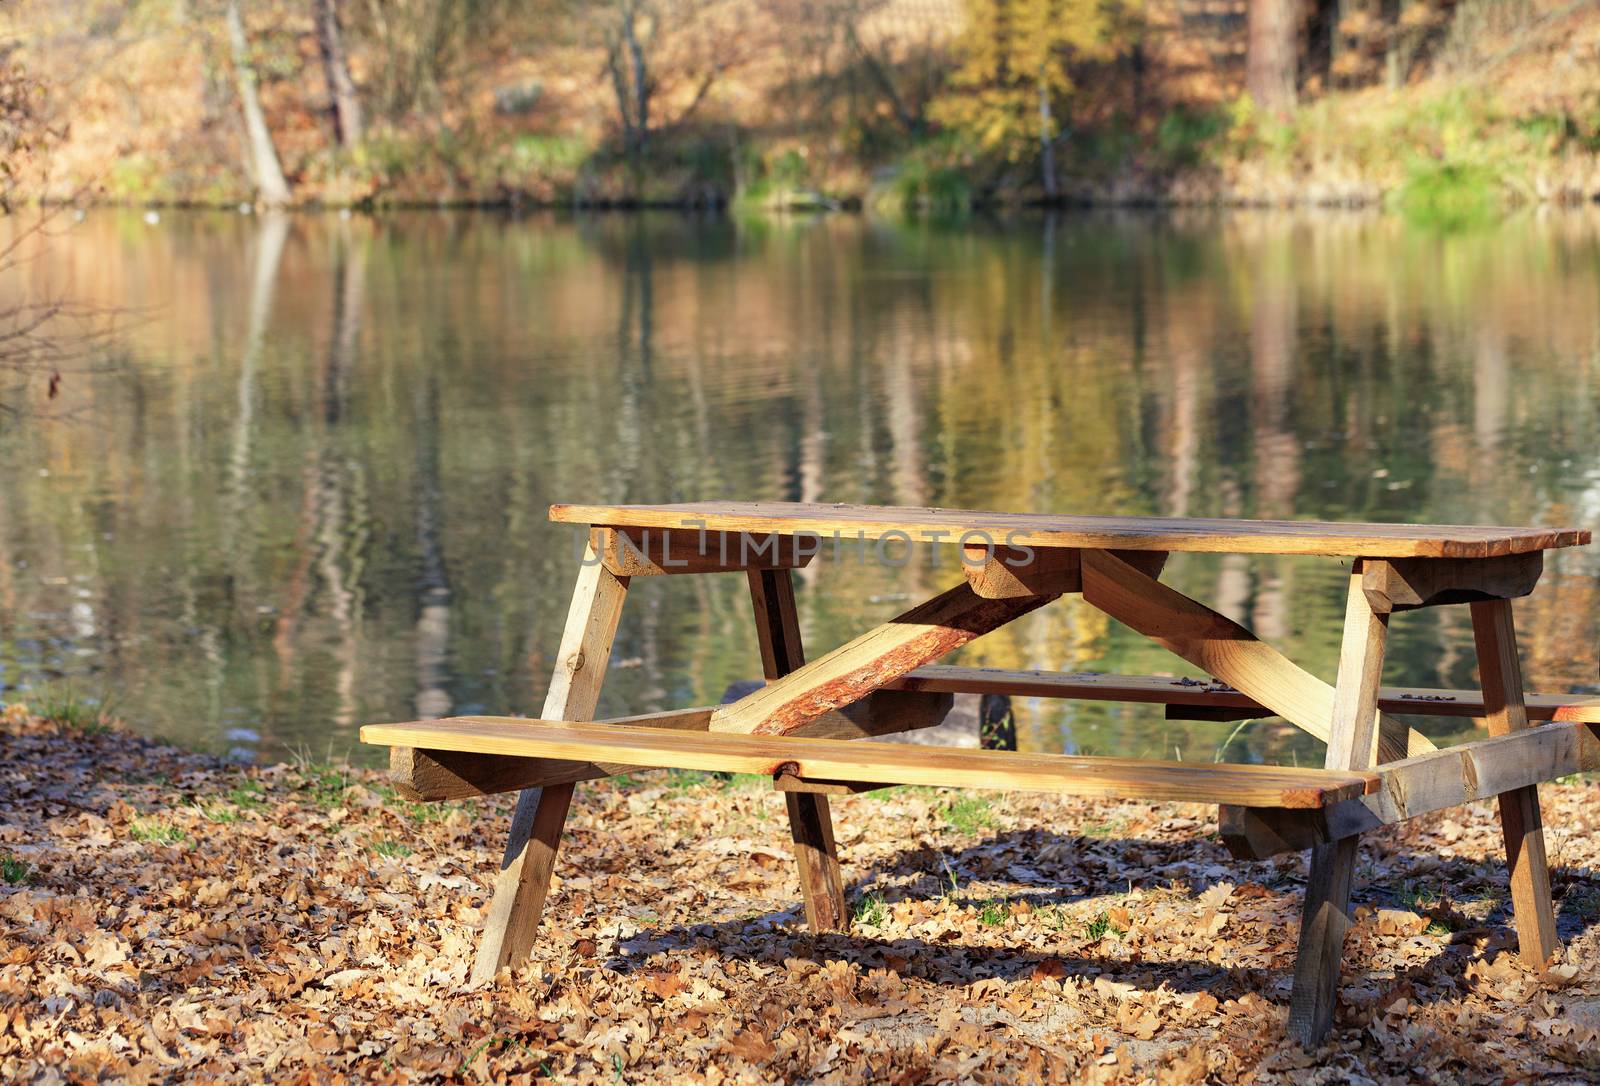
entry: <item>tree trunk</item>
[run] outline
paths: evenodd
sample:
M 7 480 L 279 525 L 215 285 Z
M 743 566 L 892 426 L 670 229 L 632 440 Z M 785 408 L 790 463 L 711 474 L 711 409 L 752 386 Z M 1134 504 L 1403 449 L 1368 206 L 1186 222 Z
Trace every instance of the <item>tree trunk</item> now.
M 1041 145 L 1041 167 L 1046 198 L 1054 202 L 1058 195 L 1054 156 L 1054 140 L 1051 105 L 1047 86 L 1042 71 L 1037 83 L 1039 126 L 1039 137 Z
M 626 10 L 624 21 L 624 34 L 632 70 L 635 126 L 635 151 L 642 151 L 648 139 L 650 127 L 649 107 L 652 90 L 649 79 L 647 64 L 636 31 L 636 7 L 630 3 Z
M 360 143 L 363 133 L 361 109 L 344 50 L 339 14 L 339 0 L 313 0 L 313 12 L 328 91 L 330 96 L 336 136 L 340 146 L 348 148 Z
M 255 74 L 249 58 L 248 44 L 236 0 L 226 0 L 225 15 L 241 106 L 244 117 L 252 171 L 260 200 L 271 207 L 289 203 L 290 194 L 258 97 Z
M 1295 107 L 1300 0 L 1250 0 L 1248 9 L 1247 88 L 1251 97 L 1259 108 L 1280 117 L 1288 115 Z

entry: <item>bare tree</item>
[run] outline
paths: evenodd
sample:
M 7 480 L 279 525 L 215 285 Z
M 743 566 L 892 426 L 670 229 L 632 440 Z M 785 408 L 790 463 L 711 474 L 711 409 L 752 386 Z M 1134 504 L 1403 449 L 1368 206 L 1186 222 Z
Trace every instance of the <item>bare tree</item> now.
M 615 97 L 623 147 L 634 158 L 645 150 L 654 132 L 686 123 L 696 113 L 747 37 L 726 24 L 736 9 L 710 0 L 618 0 L 613 4 L 594 7 L 606 53 L 606 69 Z M 663 122 L 656 108 L 664 93 L 681 104 L 671 119 Z
M 69 302 L 36 293 L 24 280 L 24 272 L 36 247 L 46 241 L 53 221 L 63 211 L 61 205 L 41 211 L 30 222 L 10 228 L 0 240 L 0 416 L 18 413 L 29 390 L 41 388 L 45 401 L 56 400 L 67 365 L 109 334 L 101 315 Z M 38 161 L 61 133 L 49 124 L 45 88 L 20 62 L 13 47 L 0 46 L 0 217 L 11 219 L 19 214 L 17 206 L 43 174 Z
M 237 0 L 227 0 L 224 13 L 240 103 L 245 123 L 250 165 L 259 198 L 268 206 L 280 206 L 290 201 L 290 192 L 259 100 L 257 81 Z
M 1279 116 L 1287 115 L 1296 106 L 1299 32 L 1301 21 L 1301 0 L 1249 0 L 1247 40 L 1247 88 L 1252 99 L 1259 108 Z
M 363 135 L 363 119 L 359 100 L 344 49 L 339 0 L 313 0 L 313 14 L 334 123 L 336 137 L 340 146 L 349 147 L 359 144 Z

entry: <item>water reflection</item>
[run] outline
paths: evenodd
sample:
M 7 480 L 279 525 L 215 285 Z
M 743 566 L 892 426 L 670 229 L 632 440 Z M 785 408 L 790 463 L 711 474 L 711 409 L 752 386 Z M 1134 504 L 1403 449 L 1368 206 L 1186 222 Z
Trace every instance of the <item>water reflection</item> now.
M 723 497 L 923 504 L 1072 512 L 1589 524 L 1595 520 L 1600 352 L 1600 220 L 1585 214 L 1522 218 L 1487 233 L 1438 237 L 1377 218 L 1103 216 L 1021 221 L 949 233 L 841 219 L 755 223 L 654 216 L 520 219 L 421 213 L 380 218 L 166 215 L 158 225 L 111 212 L 89 215 L 0 290 L 42 289 L 145 314 L 107 363 L 69 377 L 54 415 L 0 420 L 0 682 L 6 699 L 66 688 L 109 697 L 139 726 L 195 744 L 279 756 L 287 745 L 345 753 L 360 722 L 435 713 L 528 711 L 540 704 L 574 573 L 573 534 L 544 521 L 550 501 L 670 501 Z M 636 582 L 601 707 L 617 714 L 714 700 L 729 681 L 760 674 L 740 577 Z M 1175 556 L 1165 578 L 1255 628 L 1326 679 L 1333 673 L 1345 572 L 1336 560 Z M 1068 599 L 970 646 L 963 662 L 1086 670 L 1186 673 L 1186 666 Z M 1029 747 L 1210 759 L 1233 725 L 1166 721 L 1148 707 L 1021 703 L 1018 728 Z M 954 580 L 954 556 L 893 570 L 821 559 L 800 576 L 803 630 L 814 654 Z M 1595 681 L 1595 558 L 1556 556 L 1537 596 L 1518 605 L 1531 686 L 1555 690 Z M 1467 616 L 1444 608 L 1395 621 L 1389 680 L 1471 685 L 1475 670 Z M 1227 755 L 1320 761 L 1317 745 L 1271 720 L 1246 727 Z

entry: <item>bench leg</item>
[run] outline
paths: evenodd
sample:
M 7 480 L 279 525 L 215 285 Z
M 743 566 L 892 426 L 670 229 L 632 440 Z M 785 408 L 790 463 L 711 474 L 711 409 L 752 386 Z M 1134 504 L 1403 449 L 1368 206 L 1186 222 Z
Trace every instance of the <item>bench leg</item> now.
M 521 962 L 530 953 L 544 904 L 574 786 L 567 784 L 524 790 L 519 797 L 507 846 L 482 934 L 472 976 L 475 982 L 492 980 L 501 968 Z M 542 714 L 543 719 L 585 721 L 594 716 L 629 580 L 607 571 L 591 547 L 581 567 Z
M 1559 948 L 1536 784 L 1499 795 L 1498 799 L 1520 955 L 1527 968 L 1542 969 Z M 1497 736 L 1528 727 L 1511 604 L 1505 599 L 1470 604 L 1489 735 Z
M 786 792 L 785 796 L 808 926 L 815 932 L 843 930 L 846 924 L 842 874 L 837 857 L 827 796 L 812 793 Z M 749 570 L 748 575 L 765 677 L 770 681 L 796 670 L 805 663 L 790 571 L 786 569 Z
M 1344 938 L 1350 923 L 1350 897 L 1359 836 L 1313 847 L 1299 940 L 1288 1026 L 1293 1037 L 1308 1048 L 1322 1042 L 1333 1024 Z M 1377 751 L 1377 700 L 1387 634 L 1387 615 L 1374 612 L 1364 592 L 1359 561 L 1350 578 L 1342 646 L 1325 765 L 1329 769 L 1364 769 L 1375 763 Z

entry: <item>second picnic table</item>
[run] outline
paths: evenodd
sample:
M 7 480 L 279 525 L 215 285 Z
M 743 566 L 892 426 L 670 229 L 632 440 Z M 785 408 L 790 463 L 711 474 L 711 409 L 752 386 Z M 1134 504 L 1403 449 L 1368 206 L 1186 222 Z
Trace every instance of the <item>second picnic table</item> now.
M 523 789 L 479 949 L 475 976 L 485 980 L 530 952 L 575 782 L 648 766 L 768 773 L 786 797 L 808 922 L 817 930 L 842 929 L 847 918 L 827 796 L 899 783 L 1060 792 L 1083 795 L 1218 803 L 1222 836 L 1237 856 L 1262 856 L 1302 847 L 1312 851 L 1290 1010 L 1290 1030 L 1307 1044 L 1322 1039 L 1332 1024 L 1358 837 L 1362 831 L 1481 798 L 1498 795 L 1520 951 L 1530 964 L 1543 964 L 1557 948 L 1536 784 L 1600 765 L 1600 704 L 1561 695 L 1524 695 L 1510 601 L 1534 590 L 1547 549 L 1586 544 L 1590 533 L 1577 529 L 1070 516 L 817 504 L 702 502 L 651 506 L 553 506 L 551 519 L 591 529 L 541 719 L 470 717 L 364 727 L 363 741 L 389 745 L 396 783 L 414 799 L 450 799 Z M 915 748 L 870 742 L 872 736 L 939 724 L 957 692 L 1148 702 L 1213 719 L 1276 715 L 1328 744 L 1322 770 Z M 717 572 L 747 574 L 767 684 L 731 704 L 591 723 L 630 578 Z M 1159 581 L 1168 553 L 1187 552 L 1328 556 L 1350 563 L 1337 683 L 1312 675 L 1231 619 Z M 953 544 L 962 548 L 964 579 L 944 592 L 808 663 L 803 652 L 790 572 L 839 539 Z M 931 661 L 1070 592 L 1200 669 L 1211 681 L 938 666 Z M 1480 691 L 1387 689 L 1379 683 L 1391 614 L 1442 605 L 1470 606 L 1481 676 Z M 1491 738 L 1441 750 L 1395 714 L 1481 716 Z

